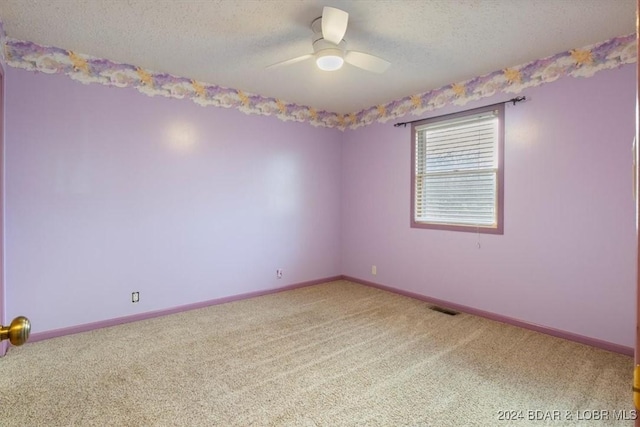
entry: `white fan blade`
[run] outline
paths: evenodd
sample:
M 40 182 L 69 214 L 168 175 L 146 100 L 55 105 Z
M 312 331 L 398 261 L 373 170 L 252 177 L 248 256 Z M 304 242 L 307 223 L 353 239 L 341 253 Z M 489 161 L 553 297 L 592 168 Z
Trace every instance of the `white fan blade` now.
M 303 61 L 314 56 L 313 54 L 307 54 L 302 56 L 283 61 L 273 64 L 270 65 L 266 67 L 267 69 L 279 67 L 288 65 Z
M 378 73 L 382 73 L 386 71 L 391 64 L 387 61 L 381 58 L 365 53 L 354 51 L 347 51 L 344 58 L 345 62 L 368 71 Z
M 348 13 L 339 9 L 331 7 L 324 7 L 322 15 L 322 30 L 323 38 L 328 41 L 337 45 L 341 42 L 347 30 L 348 18 Z

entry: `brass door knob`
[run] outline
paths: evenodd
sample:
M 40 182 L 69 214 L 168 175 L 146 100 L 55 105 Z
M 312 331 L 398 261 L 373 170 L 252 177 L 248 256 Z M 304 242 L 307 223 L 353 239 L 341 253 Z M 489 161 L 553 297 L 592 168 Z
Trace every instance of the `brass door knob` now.
M 28 340 L 30 333 L 31 326 L 30 322 L 27 318 L 23 316 L 19 316 L 14 319 L 9 326 L 0 326 L 0 341 L 8 339 L 12 345 L 19 346 L 23 344 Z

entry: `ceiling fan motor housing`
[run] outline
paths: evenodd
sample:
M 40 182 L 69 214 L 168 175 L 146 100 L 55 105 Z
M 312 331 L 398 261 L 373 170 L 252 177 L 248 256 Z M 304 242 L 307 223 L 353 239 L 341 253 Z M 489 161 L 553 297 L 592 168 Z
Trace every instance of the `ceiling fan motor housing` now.
M 346 49 L 346 42 L 343 38 L 338 45 L 324 39 L 322 32 L 322 17 L 318 17 L 312 22 L 311 27 L 313 31 L 312 42 L 314 54 L 317 54 L 328 49 L 332 50 L 331 54 L 336 55 L 343 56 Z M 329 52 L 323 52 L 323 54 L 329 54 Z
M 340 52 L 340 54 L 344 54 L 346 47 L 346 42 L 343 40 L 337 45 L 326 40 L 322 38 L 313 41 L 313 45 L 314 53 L 317 54 L 322 51 L 329 49 Z

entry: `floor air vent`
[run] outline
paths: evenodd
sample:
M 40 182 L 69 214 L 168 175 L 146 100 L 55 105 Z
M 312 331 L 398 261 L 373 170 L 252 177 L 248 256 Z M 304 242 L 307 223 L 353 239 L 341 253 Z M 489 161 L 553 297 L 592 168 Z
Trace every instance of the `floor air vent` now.
M 437 306 L 433 306 L 429 307 L 431 310 L 435 311 L 452 316 L 458 315 L 460 313 L 455 311 L 441 307 Z

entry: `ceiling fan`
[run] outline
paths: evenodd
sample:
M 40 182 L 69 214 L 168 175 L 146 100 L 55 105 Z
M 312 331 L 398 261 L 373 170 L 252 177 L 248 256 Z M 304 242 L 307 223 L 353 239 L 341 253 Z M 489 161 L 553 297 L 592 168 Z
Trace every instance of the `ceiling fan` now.
M 343 38 L 346 33 L 349 15 L 346 11 L 331 7 L 324 7 L 322 16 L 315 19 L 311 24 L 313 35 L 312 41 L 313 53 L 297 57 L 270 65 L 266 68 L 273 68 L 292 64 L 315 57 L 317 67 L 325 71 L 334 71 L 340 69 L 345 62 L 370 72 L 383 73 L 389 68 L 390 62 L 376 56 L 362 52 L 346 50 L 346 42 Z

